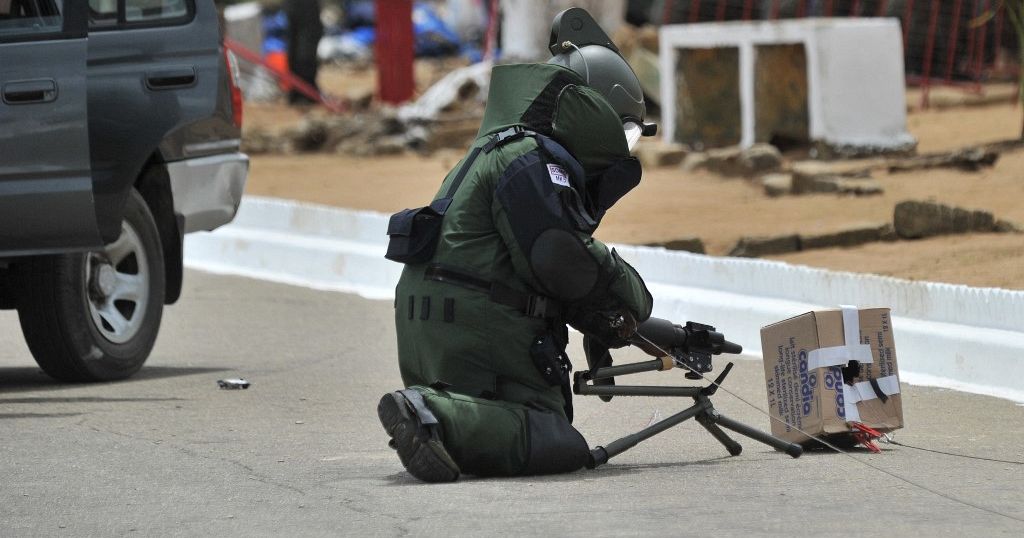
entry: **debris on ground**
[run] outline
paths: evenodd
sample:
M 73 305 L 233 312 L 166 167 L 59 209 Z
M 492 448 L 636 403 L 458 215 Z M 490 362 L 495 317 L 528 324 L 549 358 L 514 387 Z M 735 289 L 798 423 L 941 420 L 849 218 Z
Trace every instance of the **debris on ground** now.
M 400 108 L 398 112 L 398 118 L 405 123 L 429 122 L 436 120 L 444 113 L 460 112 L 465 114 L 468 108 L 479 113 L 481 117 L 488 89 L 491 70 L 494 65 L 490 62 L 481 62 L 453 70 L 430 87 L 415 101 Z
M 984 167 L 992 167 L 999 157 L 999 152 L 994 150 L 980 147 L 968 148 L 946 153 L 932 154 L 897 160 L 888 164 L 888 171 L 892 173 L 942 167 L 952 167 L 967 171 L 977 171 Z
M 786 234 L 788 235 L 774 236 L 770 237 L 766 236 L 742 237 L 737 244 L 727 255 L 737 257 L 757 257 L 776 254 L 782 254 L 799 251 L 800 249 L 800 237 L 796 234 Z
M 769 255 L 784 254 L 806 250 L 841 247 L 852 247 L 879 241 L 892 241 L 897 239 L 892 223 L 866 224 L 855 225 L 835 231 L 817 234 L 787 234 L 775 236 L 742 237 L 727 255 L 741 257 L 759 257 Z
M 878 241 L 895 241 L 897 237 L 891 223 L 883 224 L 870 224 L 858 226 L 854 226 L 834 232 L 812 235 L 800 235 L 800 250 L 840 247 L 851 247 Z
M 894 212 L 894 225 L 897 235 L 904 239 L 915 239 L 943 235 L 979 232 L 1013 233 L 1019 231 L 1020 227 L 1010 221 L 998 220 L 988 211 L 950 206 L 931 201 L 905 201 L 896 205 Z
M 974 233 L 1024 233 L 1024 227 L 1005 219 L 998 219 L 989 211 L 961 208 L 942 204 L 932 201 L 905 201 L 896 205 L 892 223 L 855 225 L 838 231 L 818 234 L 785 234 L 774 236 L 742 237 L 729 252 L 728 256 L 745 257 L 757 257 L 783 254 L 816 249 L 840 247 L 844 248 L 882 241 L 910 240 L 944 235 Z
M 662 242 L 648 243 L 644 246 L 658 247 L 662 247 L 668 250 L 682 251 L 700 254 L 706 254 L 706 249 L 702 240 L 697 237 L 688 237 Z
M 1017 223 L 1003 219 L 996 220 L 994 231 L 997 233 L 1009 233 L 1024 234 L 1024 227 Z
M 766 173 L 778 170 L 782 167 L 783 161 L 781 152 L 775 147 L 770 144 L 759 143 L 745 149 L 736 146 L 732 147 L 711 149 L 706 152 L 695 152 L 687 155 L 683 162 L 683 171 L 705 170 L 725 176 L 747 176 Z
M 243 378 L 232 378 L 230 379 L 222 379 L 217 381 L 218 386 L 222 389 L 229 390 L 235 390 L 246 389 L 250 387 L 251 383 Z
M 740 152 L 739 159 L 739 164 L 741 172 L 745 175 L 763 173 L 780 169 L 783 163 L 782 155 L 778 148 L 770 144 L 758 143 Z
M 795 173 L 792 178 L 791 189 L 792 194 L 823 193 L 851 194 L 859 196 L 881 194 L 885 191 L 880 182 L 869 177 L 847 177 L 836 175 L 807 175 L 800 173 Z
M 761 177 L 761 183 L 766 194 L 770 197 L 775 197 L 787 195 L 793 193 L 793 181 L 794 175 L 790 173 L 773 173 Z
M 347 97 L 350 113 L 339 115 L 326 114 L 318 111 L 308 113 L 298 125 L 273 130 L 262 128 L 247 128 L 243 140 L 243 151 L 253 154 L 267 153 L 286 154 L 319 152 L 363 156 L 376 156 L 397 154 L 409 150 L 432 152 L 442 148 L 465 149 L 475 138 L 482 118 L 491 67 L 490 63 L 483 62 L 454 70 L 428 89 L 415 101 L 399 108 L 374 106 L 372 92 L 354 90 Z
M 883 167 L 888 161 L 884 158 L 875 157 L 870 159 L 828 161 L 820 160 L 799 160 L 792 162 L 788 168 L 792 173 L 810 176 L 818 176 L 830 175 L 846 177 L 869 177 L 873 170 Z
M 640 143 L 635 150 L 635 154 L 644 169 L 663 167 L 679 166 L 686 157 L 688 152 L 685 147 L 679 144 L 659 142 L 652 142 L 648 143 Z

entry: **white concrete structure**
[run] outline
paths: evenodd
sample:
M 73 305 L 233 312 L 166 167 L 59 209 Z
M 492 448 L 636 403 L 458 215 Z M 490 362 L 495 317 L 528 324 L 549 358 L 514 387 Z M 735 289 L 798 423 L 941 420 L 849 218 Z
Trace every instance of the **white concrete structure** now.
M 646 247 L 618 246 L 619 251 L 644 277 L 656 299 L 654 315 L 673 320 L 691 320 L 713 324 L 743 346 L 746 354 L 761 355 L 759 327 L 811 310 L 850 304 L 866 307 L 881 306 L 891 307 L 902 382 L 941 386 L 1024 401 L 1024 292 L 912 281 L 868 275 L 836 272 L 762 260 L 713 257 Z M 265 198 L 245 197 L 234 222 L 211 233 L 186 235 L 185 262 L 189 267 L 329 290 L 352 292 L 371 298 L 391 300 L 402 266 L 385 259 L 387 215 Z
M 898 19 L 862 18 L 813 18 L 788 20 L 667 25 L 660 29 L 660 58 L 663 134 L 666 141 L 673 142 L 677 123 L 675 70 L 678 60 L 677 51 L 686 48 L 697 49 L 734 47 L 739 49 L 739 76 L 742 125 L 741 146 L 748 147 L 755 142 L 755 67 L 758 45 L 800 44 L 804 46 L 807 65 L 809 132 L 812 141 L 820 141 L 835 147 L 873 148 L 891 150 L 904 149 L 916 143 L 906 130 L 906 110 L 902 39 Z
M 250 50 L 257 52 L 262 50 L 264 36 L 263 32 L 261 7 L 260 2 L 254 1 L 226 6 L 223 11 L 226 26 L 225 31 L 230 38 L 240 43 Z

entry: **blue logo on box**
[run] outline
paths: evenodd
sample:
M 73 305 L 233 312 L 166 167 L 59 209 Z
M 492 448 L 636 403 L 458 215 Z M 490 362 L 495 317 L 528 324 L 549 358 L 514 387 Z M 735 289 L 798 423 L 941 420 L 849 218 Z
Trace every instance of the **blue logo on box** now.
M 835 391 L 835 396 L 836 412 L 839 417 L 845 418 L 845 405 L 843 387 L 844 380 L 841 369 L 837 365 L 827 369 L 824 377 L 825 389 Z
M 808 371 L 807 350 L 800 350 L 798 357 L 799 361 L 799 371 L 801 387 L 802 413 L 805 417 L 811 414 L 813 395 L 814 390 L 817 384 L 817 373 Z

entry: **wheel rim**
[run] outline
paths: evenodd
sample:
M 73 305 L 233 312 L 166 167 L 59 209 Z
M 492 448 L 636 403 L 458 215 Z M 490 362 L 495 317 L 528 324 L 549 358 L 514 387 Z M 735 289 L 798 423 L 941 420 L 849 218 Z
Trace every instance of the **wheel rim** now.
M 136 230 L 125 220 L 119 238 L 105 247 L 103 251 L 91 253 L 86 256 L 86 281 L 89 309 L 95 327 L 104 338 L 115 344 L 124 344 L 133 338 L 142 327 L 149 298 L 149 284 L 150 276 L 148 262 L 141 240 Z

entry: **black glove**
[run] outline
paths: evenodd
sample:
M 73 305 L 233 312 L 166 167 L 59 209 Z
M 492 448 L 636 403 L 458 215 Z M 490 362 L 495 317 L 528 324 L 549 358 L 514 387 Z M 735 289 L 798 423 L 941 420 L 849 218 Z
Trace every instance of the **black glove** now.
M 592 310 L 580 307 L 568 320 L 569 325 L 583 333 L 596 339 L 609 348 L 620 348 L 630 344 L 630 339 L 636 331 L 639 322 L 629 311 L 601 310 Z

